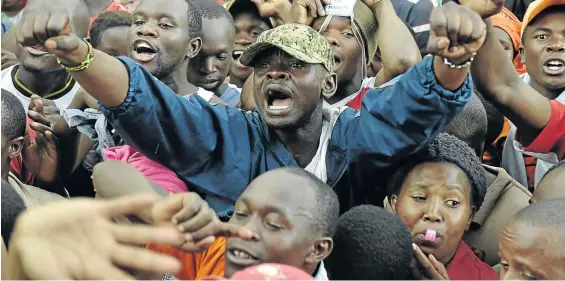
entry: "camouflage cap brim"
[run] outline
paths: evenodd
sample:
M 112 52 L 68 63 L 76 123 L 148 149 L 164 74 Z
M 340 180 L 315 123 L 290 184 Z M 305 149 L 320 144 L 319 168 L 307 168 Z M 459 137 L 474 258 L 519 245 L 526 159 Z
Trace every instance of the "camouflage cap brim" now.
M 326 66 L 322 61 L 311 57 L 307 54 L 293 48 L 279 44 L 272 43 L 266 42 L 260 42 L 252 45 L 245 50 L 240 59 L 240 63 L 245 66 L 249 66 L 253 67 L 256 59 L 259 55 L 265 51 L 270 48 L 276 48 L 280 49 L 291 56 L 299 60 L 307 63 L 316 64 L 323 64 L 325 68 L 329 71 L 331 71 L 331 67 Z

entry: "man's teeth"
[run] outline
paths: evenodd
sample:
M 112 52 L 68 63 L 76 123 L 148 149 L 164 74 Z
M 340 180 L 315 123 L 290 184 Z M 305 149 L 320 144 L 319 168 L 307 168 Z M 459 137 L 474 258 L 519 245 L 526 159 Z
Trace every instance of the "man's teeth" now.
M 233 254 L 236 256 L 247 259 L 251 259 L 252 257 L 246 253 L 242 251 L 237 250 L 233 250 Z
M 279 106 L 271 105 L 268 107 L 272 110 L 282 110 L 286 109 L 290 107 L 290 105 L 281 105 Z
M 560 61 L 556 60 L 552 60 L 547 63 L 547 67 L 551 70 L 559 70 L 562 66 L 563 68 L 563 63 Z

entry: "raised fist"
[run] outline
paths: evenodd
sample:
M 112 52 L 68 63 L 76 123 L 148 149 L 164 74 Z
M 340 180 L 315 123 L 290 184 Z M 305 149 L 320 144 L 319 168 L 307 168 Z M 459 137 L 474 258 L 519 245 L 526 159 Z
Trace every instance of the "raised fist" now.
M 480 15 L 463 6 L 457 4 L 453 2 L 450 2 L 433 10 L 430 17 L 430 36 L 428 42 L 428 53 L 445 58 L 456 64 L 463 63 L 472 57 L 473 53 L 477 52 L 483 44 L 486 37 L 486 25 Z

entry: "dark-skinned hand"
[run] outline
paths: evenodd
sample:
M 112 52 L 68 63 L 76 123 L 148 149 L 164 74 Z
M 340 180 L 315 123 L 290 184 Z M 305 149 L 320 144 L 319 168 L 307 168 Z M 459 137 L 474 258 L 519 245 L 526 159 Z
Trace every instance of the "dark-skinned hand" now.
M 176 225 L 181 232 L 185 233 L 185 241 L 183 245 L 174 245 L 185 252 L 199 252 L 208 248 L 215 240 L 217 236 L 236 236 L 245 239 L 252 239 L 253 235 L 250 231 L 238 226 L 220 221 L 213 209 L 208 206 L 207 202 L 202 199 L 197 193 L 191 192 L 170 196 L 155 204 L 152 209 L 152 216 L 153 224 L 158 225 Z
M 330 3 L 330 0 L 294 0 L 293 4 L 292 2 L 291 13 L 293 18 L 292 21 L 294 23 L 302 24 L 311 26 L 315 18 L 320 17 L 326 16 L 324 6 Z
M 462 63 L 470 59 L 474 53 L 476 53 L 484 43 L 486 36 L 486 25 L 480 15 L 463 6 L 457 4 L 453 2 L 450 2 L 433 10 L 430 16 L 430 34 L 428 42 L 428 52 L 433 55 L 446 58 L 453 63 L 457 64 Z
M 415 244 L 413 244 L 414 256 L 411 263 L 411 272 L 413 279 L 418 280 L 450 280 L 446 269 L 444 265 L 440 262 L 431 254 L 427 256 L 423 253 L 421 249 Z

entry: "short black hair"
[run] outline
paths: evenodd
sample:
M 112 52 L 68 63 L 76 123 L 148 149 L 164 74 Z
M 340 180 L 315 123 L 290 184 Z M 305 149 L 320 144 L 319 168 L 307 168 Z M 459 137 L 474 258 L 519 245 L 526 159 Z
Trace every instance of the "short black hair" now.
M 295 167 L 282 168 L 282 169 L 292 174 L 306 179 L 313 184 L 308 186 L 316 188 L 316 212 L 314 220 L 317 230 L 325 236 L 332 236 L 335 231 L 337 223 L 339 219 L 339 201 L 337 195 L 334 190 L 321 180 L 311 173 L 301 168 Z
M 543 10 L 531 20 L 530 21 L 527 25 L 525 29 L 523 34 L 521 34 L 521 43 L 523 46 L 525 42 L 524 37 L 524 36 L 526 32 L 530 27 L 532 25 L 536 23 L 536 22 L 541 16 L 552 13 L 565 13 L 565 5 L 555 5 L 547 8 Z
M 16 220 L 20 213 L 22 213 L 26 208 L 25 204 L 23 200 L 11 186 L 6 182 L 2 180 L 1 189 L 1 198 L 2 202 L 1 207 L 1 235 L 4 241 L 7 248 L 8 248 L 12 232 L 13 232 Z
M 26 114 L 24 108 L 22 104 L 17 97 L 10 92 L 2 88 L 1 93 L 1 123 L 2 135 L 9 140 L 24 136 L 26 128 Z
M 399 218 L 381 208 L 370 205 L 360 205 L 349 210 L 340 217 L 334 237 L 334 247 L 329 257 L 325 260 L 330 280 L 385 280 L 406 280 L 409 274 L 410 264 L 413 254 L 411 233 Z
M 543 181 L 544 178 L 554 171 L 558 169 L 565 169 L 565 160 L 562 160 L 555 165 L 550 168 L 543 176 L 540 181 L 540 182 Z
M 552 227 L 556 228 L 564 232 L 560 237 L 565 237 L 565 218 L 563 215 L 565 212 L 565 198 L 560 198 L 556 199 L 542 200 L 531 204 L 518 212 L 513 219 L 514 222 L 525 222 L 529 224 L 533 227 L 541 227 L 539 228 Z M 565 242 L 565 238 L 561 240 Z
M 481 101 L 485 109 L 487 118 L 487 130 L 485 138 L 485 146 L 491 146 L 498 137 L 502 131 L 504 127 L 505 119 L 504 115 L 497 109 L 495 105 L 485 99 L 484 96 L 475 90 L 475 94 Z
M 111 11 L 102 14 L 94 21 L 90 29 L 90 33 L 91 43 L 94 48 L 97 48 L 100 43 L 103 32 L 109 29 L 117 27 L 131 27 L 132 23 L 132 17 L 131 13 L 123 11 Z
M 194 5 L 192 0 L 186 0 L 188 7 L 189 32 L 189 36 L 192 38 L 200 37 L 201 36 L 202 28 L 202 18 L 199 11 L 198 10 Z
M 257 7 L 252 1 L 248 0 L 235 0 L 235 1 L 229 9 L 228 12 L 233 16 L 234 20 L 239 14 L 244 13 L 250 13 L 254 15 L 260 20 L 264 22 L 269 28 L 273 28 L 273 24 L 271 23 L 269 18 L 261 17 L 261 16 Z
M 455 165 L 461 169 L 466 174 L 470 184 L 471 205 L 479 209 L 484 199 L 487 189 L 486 172 L 482 165 L 480 160 L 475 153 L 466 143 L 455 137 L 446 133 L 440 133 L 428 144 L 423 149 L 400 162 L 396 171 L 388 180 L 386 187 L 388 197 L 394 195 L 399 195 L 402 184 L 409 174 L 417 165 L 430 162 L 435 163 L 447 162 Z
M 468 144 L 471 148 L 475 150 L 477 156 L 482 157 L 488 125 L 487 114 L 484 106 L 477 95 L 473 94 L 471 99 L 465 106 L 461 112 L 447 126 L 445 130 L 448 133 L 457 137 Z
M 213 20 L 214 19 L 226 19 L 233 28 L 234 34 L 236 29 L 234 19 L 232 15 L 223 6 L 219 4 L 214 1 L 208 0 L 193 0 L 193 3 L 200 13 L 203 19 Z

